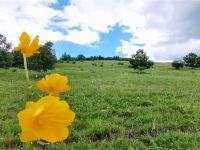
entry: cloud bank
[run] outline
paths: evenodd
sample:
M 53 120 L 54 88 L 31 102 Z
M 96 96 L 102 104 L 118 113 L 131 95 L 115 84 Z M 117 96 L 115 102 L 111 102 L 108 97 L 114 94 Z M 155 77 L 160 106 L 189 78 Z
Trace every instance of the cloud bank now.
M 92 43 L 97 42 L 101 39 L 100 33 L 109 33 L 116 24 L 122 26 L 124 32 L 131 33 L 132 37 L 129 41 L 122 39 L 120 44 L 119 42 L 119 47 L 116 47 L 116 53 L 130 57 L 138 48 L 142 48 L 145 50 L 152 60 L 163 60 L 161 61 L 177 59 L 192 51 L 198 53 L 200 52 L 200 21 L 199 17 L 200 9 L 200 1 L 196 0 L 173 0 L 175 1 L 167 0 L 90 0 L 72 0 L 66 5 L 59 9 L 57 9 L 50 6 L 60 2 L 56 0 L 1 0 L 0 7 L 0 32 L 7 36 L 9 40 L 16 44 L 18 39 L 15 37 L 18 37 L 22 31 L 27 31 L 32 35 L 39 34 L 42 41 L 46 41 L 50 40 L 54 42 L 61 41 L 69 41 L 78 44 L 91 46 Z

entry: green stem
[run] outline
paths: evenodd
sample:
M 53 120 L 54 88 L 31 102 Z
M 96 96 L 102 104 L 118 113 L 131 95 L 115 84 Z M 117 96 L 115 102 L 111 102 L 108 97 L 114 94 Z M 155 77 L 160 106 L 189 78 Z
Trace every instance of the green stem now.
M 27 60 L 25 55 L 23 54 L 24 63 L 25 73 L 28 86 L 28 88 L 30 91 L 31 94 L 32 92 L 31 88 L 32 88 L 29 78 L 29 76 L 27 64 Z

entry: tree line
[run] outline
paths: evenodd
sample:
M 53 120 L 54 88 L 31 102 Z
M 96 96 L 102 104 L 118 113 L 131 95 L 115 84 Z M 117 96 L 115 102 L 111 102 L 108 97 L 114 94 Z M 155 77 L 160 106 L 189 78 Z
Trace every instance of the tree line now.
M 44 45 L 43 44 L 39 50 L 39 53 L 30 58 L 28 58 L 28 65 L 29 69 L 39 71 L 45 71 L 49 69 L 52 69 L 57 60 L 56 58 L 54 49 L 51 47 L 53 47 L 53 43 L 51 42 L 46 42 Z M 11 43 L 7 41 L 6 37 L 1 34 L 0 35 L 0 68 L 5 68 L 14 67 L 23 68 L 23 58 L 22 54 L 12 50 L 12 45 Z
M 108 57 L 104 57 L 100 55 L 98 56 L 93 56 L 87 57 L 82 54 L 80 54 L 75 57 L 73 57 L 65 52 L 66 53 L 63 53 L 59 60 L 60 62 L 65 61 L 87 61 L 102 60 L 113 60 L 124 61 L 128 61 L 131 59 L 129 58 L 123 58 L 118 56 Z
M 153 66 L 153 62 L 149 60 L 149 58 L 144 51 L 145 50 L 139 49 L 134 55 L 133 53 L 132 58 L 124 58 L 117 56 L 110 57 L 96 56 L 85 57 L 83 54 L 79 54 L 77 57 L 73 57 L 66 53 L 65 51 L 58 61 L 56 58 L 55 51 L 52 47 L 53 47 L 53 43 L 51 42 L 47 42 L 39 48 L 39 53 L 30 58 L 28 58 L 28 65 L 29 69 L 39 71 L 46 71 L 53 68 L 55 63 L 59 61 L 59 62 L 70 61 L 84 61 L 105 60 L 110 60 L 125 61 L 129 61 L 130 63 L 130 67 L 138 70 L 141 71 L 145 69 L 148 69 Z M 12 50 L 12 45 L 11 43 L 7 41 L 6 37 L 1 34 L 0 35 L 0 68 L 5 68 L 14 67 L 23 68 L 23 58 L 22 54 Z
M 172 66 L 176 69 L 179 69 L 184 67 L 184 66 L 192 68 L 200 68 L 200 56 L 199 56 L 196 54 L 192 52 L 191 52 L 185 56 L 180 60 L 175 60 L 172 62 Z

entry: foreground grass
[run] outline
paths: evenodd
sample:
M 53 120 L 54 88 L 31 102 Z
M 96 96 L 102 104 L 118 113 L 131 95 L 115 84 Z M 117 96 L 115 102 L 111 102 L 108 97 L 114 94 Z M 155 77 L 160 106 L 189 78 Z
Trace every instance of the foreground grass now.
M 79 62 L 75 64 L 67 63 L 57 64 L 55 69 L 47 73 L 53 72 L 68 76 L 72 90 L 61 95 L 61 97 L 67 100 L 70 105 L 72 110 L 77 113 L 75 121 L 70 128 L 70 137 L 65 141 L 61 143 L 42 145 L 37 142 L 25 144 L 20 143 L 18 135 L 20 131 L 16 116 L 17 112 L 23 109 L 28 99 L 37 100 L 39 95 L 43 94 L 37 90 L 33 97 L 28 97 L 27 92 L 23 69 L 19 69 L 15 72 L 11 69 L 0 69 L 0 149 L 56 149 L 200 149 L 200 145 L 196 144 L 198 135 L 200 135 L 200 107 L 199 103 L 200 99 L 200 70 L 182 69 L 184 70 L 175 70 L 171 68 L 170 64 L 157 64 L 151 69 L 141 74 L 136 73 L 135 71 L 128 67 L 128 62 L 125 62 L 124 65 L 118 65 L 118 61 L 104 61 L 102 66 L 100 62 L 96 62 L 96 66 L 90 62 Z M 33 85 L 38 80 L 34 79 L 36 72 L 30 72 Z

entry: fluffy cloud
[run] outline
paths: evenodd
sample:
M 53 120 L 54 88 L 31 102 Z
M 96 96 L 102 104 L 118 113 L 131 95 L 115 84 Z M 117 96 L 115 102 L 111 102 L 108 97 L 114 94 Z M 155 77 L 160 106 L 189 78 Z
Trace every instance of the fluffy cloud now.
M 12 41 L 16 42 L 16 36 L 25 30 L 31 33 L 31 35 L 40 34 L 42 41 L 50 40 L 55 42 L 61 40 L 70 41 L 74 43 L 85 45 L 91 45 L 92 43 L 100 40 L 100 33 L 109 33 L 113 26 L 118 25 L 125 26 L 124 31 L 132 34 L 132 38 L 127 41 L 121 38 L 122 48 L 120 45 L 116 48 L 116 52 L 129 56 L 139 48 L 143 48 L 152 60 L 170 60 L 179 58 L 191 51 L 199 53 L 200 45 L 200 30 L 199 26 L 200 22 L 198 14 L 200 9 L 200 1 L 196 0 L 186 1 L 188 0 L 176 0 L 172 1 L 166 0 L 99 0 L 70 0 L 69 5 L 64 6 L 63 10 L 57 10 L 49 7 L 50 4 L 57 3 L 57 0 L 1 0 L 0 9 L 0 20 L 1 24 L 0 28 L 0 32 L 4 34 Z M 60 21 L 53 21 L 56 19 Z

